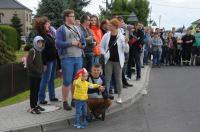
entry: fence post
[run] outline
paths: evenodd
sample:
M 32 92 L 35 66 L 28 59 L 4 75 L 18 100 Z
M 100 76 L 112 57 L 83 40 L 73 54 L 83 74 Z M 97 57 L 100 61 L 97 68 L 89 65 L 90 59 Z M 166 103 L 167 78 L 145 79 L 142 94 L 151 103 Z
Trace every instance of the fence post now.
M 11 64 L 11 96 L 14 92 L 14 64 Z

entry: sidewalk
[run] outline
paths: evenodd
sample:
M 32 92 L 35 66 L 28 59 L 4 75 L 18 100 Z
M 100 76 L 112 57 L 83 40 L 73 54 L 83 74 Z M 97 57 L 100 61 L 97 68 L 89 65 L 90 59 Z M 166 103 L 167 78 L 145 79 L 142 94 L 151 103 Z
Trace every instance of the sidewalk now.
M 21 103 L 5 107 L 0 109 L 0 131 L 13 131 L 11 132 L 20 131 L 37 132 L 44 131 L 53 130 L 54 126 L 65 128 L 66 128 L 73 123 L 72 121 L 74 113 L 74 109 L 71 111 L 65 111 L 62 109 L 52 112 L 47 113 L 43 113 L 40 115 L 33 115 L 27 112 L 27 110 L 29 107 L 29 101 L 26 101 Z M 140 81 L 131 80 L 130 82 L 135 85 L 134 86 L 134 87 L 122 90 L 122 94 L 123 104 L 116 104 L 114 100 L 112 105 L 108 110 L 106 115 L 111 114 L 120 110 L 124 109 L 132 104 L 142 95 L 141 92 L 143 89 L 147 88 L 148 84 L 150 71 L 150 67 L 146 65 L 146 67 L 142 69 L 142 77 Z M 61 100 L 61 90 L 59 87 L 57 90 L 56 88 L 56 93 L 57 97 Z M 58 102 L 60 103 L 54 103 L 54 105 L 62 107 L 62 102 Z M 135 79 L 135 76 L 133 76 L 133 79 Z M 116 94 L 115 97 L 116 99 Z

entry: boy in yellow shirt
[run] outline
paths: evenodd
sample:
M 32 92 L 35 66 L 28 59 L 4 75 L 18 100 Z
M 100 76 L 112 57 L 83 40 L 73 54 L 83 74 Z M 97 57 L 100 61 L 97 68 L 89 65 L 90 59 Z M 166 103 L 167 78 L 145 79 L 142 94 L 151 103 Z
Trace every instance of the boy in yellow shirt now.
M 93 84 L 87 81 L 88 77 L 88 73 L 86 69 L 84 68 L 80 70 L 79 70 L 76 75 L 75 78 L 73 85 L 74 87 L 74 93 L 73 98 L 75 101 L 75 107 L 76 111 L 75 116 L 75 120 L 74 127 L 79 129 L 84 128 L 88 125 L 88 123 L 86 119 L 87 115 L 87 107 L 88 93 L 88 89 L 90 89 L 104 91 L 105 89 L 104 87 L 97 84 Z M 82 125 L 80 119 L 82 115 L 83 122 Z

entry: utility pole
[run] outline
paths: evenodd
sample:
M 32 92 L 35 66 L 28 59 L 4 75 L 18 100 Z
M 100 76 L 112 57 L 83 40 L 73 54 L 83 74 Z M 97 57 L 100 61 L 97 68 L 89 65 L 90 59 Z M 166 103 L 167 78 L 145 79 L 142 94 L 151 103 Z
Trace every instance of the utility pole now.
M 150 16 L 149 25 L 150 27 L 152 23 L 152 17 L 151 19 L 152 15 L 152 7 L 151 5 L 150 12 L 149 18 Z
M 106 13 L 108 10 L 108 0 L 106 0 Z
M 159 29 L 161 25 L 161 20 L 162 16 L 161 14 L 159 17 Z

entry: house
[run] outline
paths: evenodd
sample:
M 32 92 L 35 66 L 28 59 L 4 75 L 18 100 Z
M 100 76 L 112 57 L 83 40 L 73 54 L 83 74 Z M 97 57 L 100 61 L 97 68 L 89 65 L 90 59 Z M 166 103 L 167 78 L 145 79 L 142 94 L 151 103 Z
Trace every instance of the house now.
M 28 36 L 29 33 L 31 28 L 32 28 L 32 10 L 28 8 L 16 0 L 0 0 L 0 24 L 5 25 L 9 25 L 11 24 L 11 20 L 14 14 L 17 14 L 21 21 L 22 27 L 22 35 L 24 36 Z

